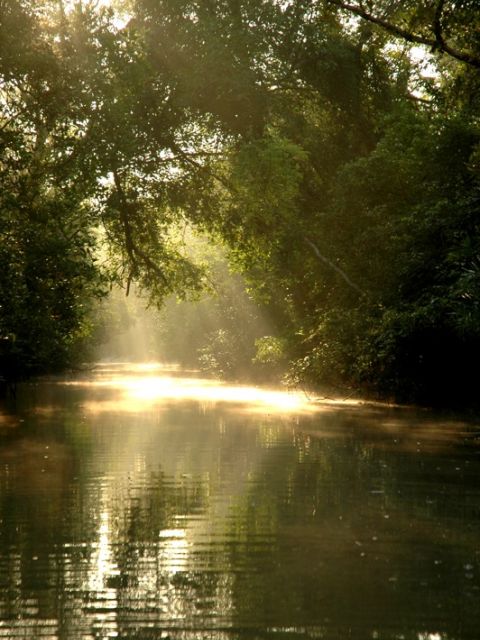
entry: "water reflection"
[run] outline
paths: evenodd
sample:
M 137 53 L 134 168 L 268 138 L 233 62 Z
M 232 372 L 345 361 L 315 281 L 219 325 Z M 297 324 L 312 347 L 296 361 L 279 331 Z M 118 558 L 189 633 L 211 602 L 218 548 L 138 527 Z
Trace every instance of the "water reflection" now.
M 151 366 L 131 370 L 110 365 L 82 380 L 25 385 L 19 392 L 18 407 L 10 407 L 8 426 L 0 427 L 0 638 L 217 638 L 277 638 L 471 640 L 478 637 L 480 581 L 478 458 L 478 431 L 458 421 L 436 421 L 420 411 L 324 403 L 319 407 L 275 392 L 222 385 Z

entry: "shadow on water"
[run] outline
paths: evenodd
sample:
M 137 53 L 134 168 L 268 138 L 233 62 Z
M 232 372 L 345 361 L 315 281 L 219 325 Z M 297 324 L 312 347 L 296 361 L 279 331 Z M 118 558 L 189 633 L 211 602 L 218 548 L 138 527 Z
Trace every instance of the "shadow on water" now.
M 46 381 L 20 386 L 14 410 L 0 412 L 0 638 L 161 638 L 236 639 L 298 638 L 408 640 L 477 640 L 480 620 L 480 541 L 479 438 L 475 425 L 452 419 L 436 419 L 428 412 L 355 403 L 310 403 L 303 395 L 205 380 L 177 369 L 146 365 L 105 365 L 78 379 Z

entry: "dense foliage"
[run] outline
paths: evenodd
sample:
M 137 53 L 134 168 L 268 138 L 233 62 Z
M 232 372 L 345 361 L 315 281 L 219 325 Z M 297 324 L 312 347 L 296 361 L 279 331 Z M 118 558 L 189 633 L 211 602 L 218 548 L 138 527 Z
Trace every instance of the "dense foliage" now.
M 223 373 L 244 371 L 246 362 L 290 361 L 291 381 L 361 388 L 380 396 L 431 403 L 474 402 L 474 382 L 469 371 L 480 355 L 479 168 L 480 164 L 479 77 L 480 60 L 479 15 L 474 3 L 425 0 L 405 3 L 377 0 L 367 5 L 329 0 L 302 0 L 298 2 L 141 0 L 123 3 L 123 22 L 113 12 L 86 2 L 64 7 L 61 2 L 1 1 L 0 53 L 1 103 L 0 325 L 2 374 L 14 365 L 20 370 L 64 366 L 87 332 L 89 301 L 103 294 L 107 280 L 137 285 L 157 301 L 203 287 L 207 279 L 200 263 L 192 259 L 180 228 L 186 224 L 228 248 L 230 263 L 243 273 L 253 303 L 238 295 L 238 307 L 255 306 L 254 315 L 275 319 L 270 337 L 242 330 L 244 313 L 232 314 L 232 294 L 203 342 L 194 340 L 206 364 Z

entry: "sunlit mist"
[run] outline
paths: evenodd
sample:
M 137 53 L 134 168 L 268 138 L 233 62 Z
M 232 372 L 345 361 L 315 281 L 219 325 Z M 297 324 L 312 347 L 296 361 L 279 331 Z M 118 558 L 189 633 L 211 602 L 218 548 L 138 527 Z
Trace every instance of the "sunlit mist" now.
M 212 406 L 218 403 L 231 404 L 252 412 L 261 411 L 267 413 L 301 413 L 318 411 L 321 405 L 310 400 L 304 393 L 237 384 L 228 384 L 219 380 L 194 377 L 183 377 L 171 374 L 176 372 L 176 365 L 166 366 L 153 363 L 142 363 L 129 366 L 124 364 L 100 366 L 98 377 L 93 380 L 66 382 L 60 384 L 90 387 L 92 389 L 117 391 L 116 398 L 103 398 L 99 400 L 89 400 L 85 407 L 88 411 L 99 412 L 109 410 L 135 412 L 168 402 L 185 401 L 196 401 L 203 405 Z

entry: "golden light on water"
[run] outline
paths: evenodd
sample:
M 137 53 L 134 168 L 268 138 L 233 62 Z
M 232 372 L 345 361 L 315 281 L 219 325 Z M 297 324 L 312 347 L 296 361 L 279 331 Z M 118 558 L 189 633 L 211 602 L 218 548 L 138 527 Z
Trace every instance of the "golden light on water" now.
M 273 411 L 286 411 L 299 409 L 307 405 L 306 399 L 299 394 L 265 389 L 249 386 L 224 385 L 217 381 L 197 379 L 183 379 L 164 377 L 155 377 L 143 380 L 127 379 L 123 383 L 127 392 L 132 398 L 148 401 L 160 399 L 193 400 L 205 401 L 211 403 L 216 403 L 220 402 L 261 406 Z
M 105 365 L 98 368 L 98 374 L 93 380 L 68 382 L 62 384 L 81 386 L 108 392 L 110 390 L 116 394 L 115 398 L 106 397 L 96 400 L 90 400 L 85 403 L 85 409 L 92 412 L 115 411 L 136 412 L 153 408 L 167 403 L 187 401 L 197 402 L 204 406 L 210 407 L 218 404 L 231 405 L 244 411 L 272 414 L 311 413 L 321 409 L 321 404 L 310 399 L 302 392 L 281 390 L 255 386 L 236 384 L 228 384 L 218 380 L 194 377 L 183 377 L 179 375 L 171 375 L 177 371 L 175 366 L 164 367 L 154 363 L 144 363 L 133 365 Z
M 185 529 L 164 529 L 159 531 L 159 539 L 161 543 L 161 552 L 159 560 L 163 568 L 167 573 L 172 574 L 185 570 L 188 566 L 190 549 L 191 544 L 187 539 Z

